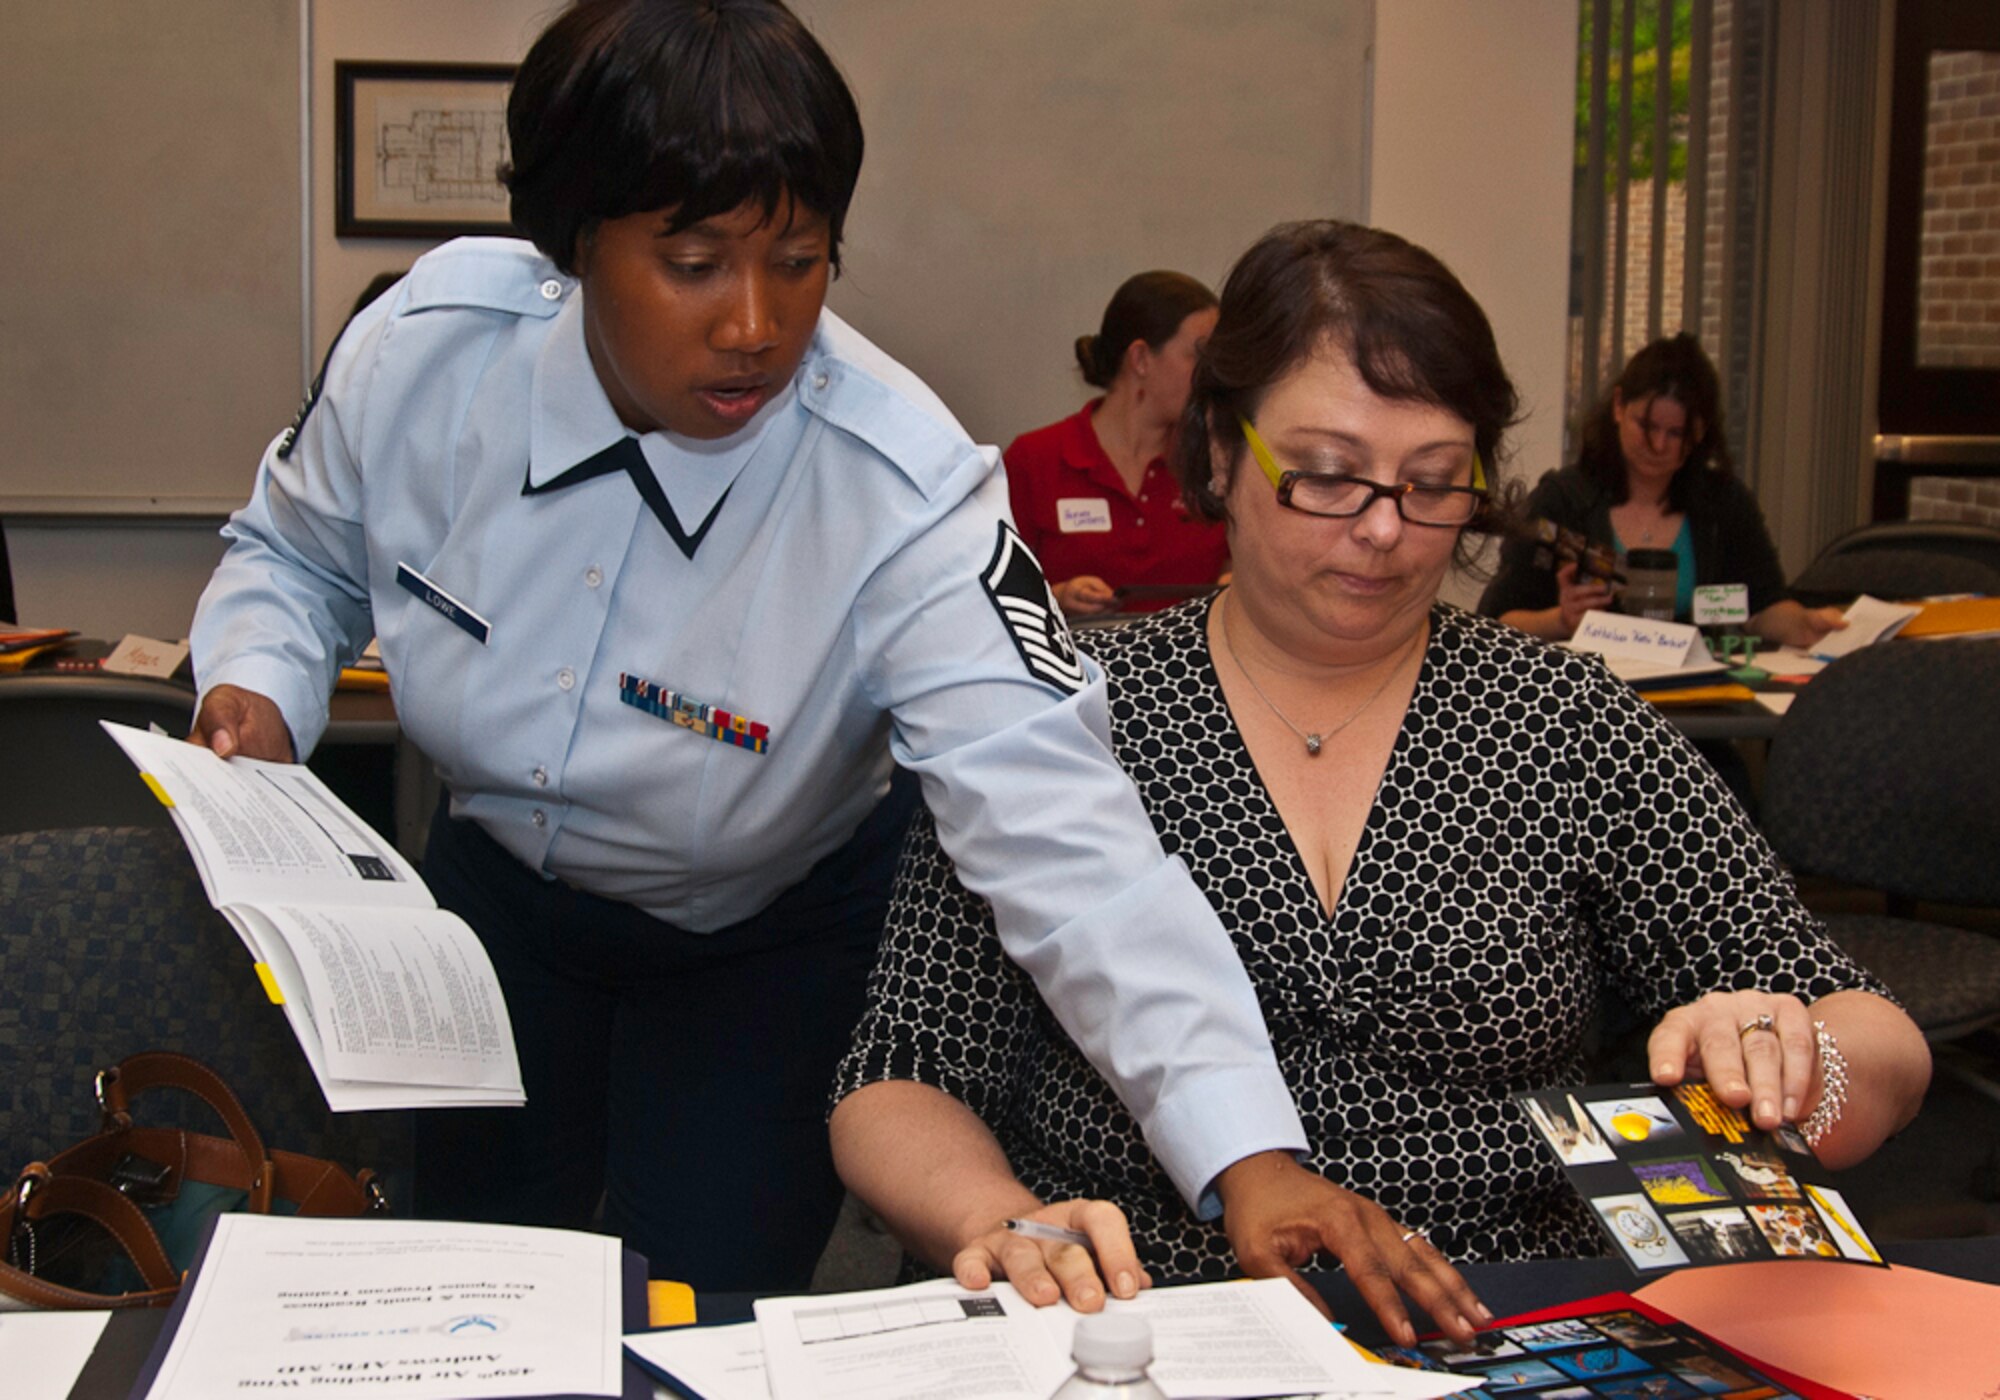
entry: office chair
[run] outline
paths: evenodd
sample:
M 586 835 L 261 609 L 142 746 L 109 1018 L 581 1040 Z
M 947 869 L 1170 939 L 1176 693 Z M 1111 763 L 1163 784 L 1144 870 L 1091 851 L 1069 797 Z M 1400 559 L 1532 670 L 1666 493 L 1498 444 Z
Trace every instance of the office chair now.
M 267 1144 L 383 1173 L 394 1205 L 406 1202 L 411 1133 L 408 1113 L 331 1114 L 282 1010 L 266 1000 L 249 952 L 224 918 L 211 908 L 186 847 L 172 830 L 98 827 L 0 835 L 0 1149 L 0 1170 L 14 1170 L 84 1138 L 100 1126 L 92 1092 L 95 1072 L 141 1050 L 177 1050 L 209 1064 L 234 1089 Z M 140 1109 L 145 1121 L 217 1132 L 206 1107 L 176 1095 L 154 1095 Z
M 195 697 L 192 691 L 170 683 L 104 674 L 31 672 L 0 677 L 0 755 L 4 755 L 4 781 L 0 781 L 0 834 L 93 825 L 171 827 L 171 819 L 145 787 L 128 758 L 98 725 L 102 718 L 142 729 L 155 722 L 179 736 L 191 728 Z
M 1782 720 L 1769 750 L 1761 822 L 1778 853 L 1795 871 L 1820 875 L 1889 895 L 1889 914 L 1832 914 L 1825 921 L 1838 942 L 1886 983 L 1934 1045 L 1958 1039 L 2000 1020 L 2000 937 L 1912 918 L 1916 900 L 2000 910 L 2000 746 L 1992 741 L 1993 698 L 2000 693 L 2000 644 L 1990 640 L 1891 642 L 1872 646 L 1833 663 L 1806 685 Z
M 2000 594 L 2000 530 L 1965 523 L 1936 521 L 1888 521 L 1860 527 L 1832 540 L 1793 582 L 1792 593 L 1809 606 L 1844 602 L 1863 592 L 1882 598 L 1906 598 L 1951 593 Z

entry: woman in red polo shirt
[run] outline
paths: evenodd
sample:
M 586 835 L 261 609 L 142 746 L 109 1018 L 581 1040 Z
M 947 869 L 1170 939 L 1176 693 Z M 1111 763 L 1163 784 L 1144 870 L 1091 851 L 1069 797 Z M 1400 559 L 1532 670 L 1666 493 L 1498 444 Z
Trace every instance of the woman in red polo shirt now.
M 1217 319 L 1216 298 L 1204 284 L 1177 272 L 1152 271 L 1133 276 L 1120 287 L 1106 309 L 1099 334 L 1079 337 L 1074 348 L 1085 382 L 1104 391 L 1073 416 L 1018 437 L 1004 452 L 1011 504 L 1018 529 L 1039 560 L 1065 613 L 1078 617 L 1157 609 L 1177 600 L 1173 593 L 1120 597 L 1118 590 L 1199 586 L 1215 583 L 1229 562 L 1225 529 L 1189 515 L 1166 459 L 1188 397 L 1196 355 Z

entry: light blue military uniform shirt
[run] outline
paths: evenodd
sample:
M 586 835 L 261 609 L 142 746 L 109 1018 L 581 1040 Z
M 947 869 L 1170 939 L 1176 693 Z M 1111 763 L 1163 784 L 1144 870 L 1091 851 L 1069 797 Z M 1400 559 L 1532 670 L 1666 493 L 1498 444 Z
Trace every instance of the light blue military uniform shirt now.
M 992 901 L 1006 946 L 1136 1115 L 1191 1202 L 1227 1163 L 1252 1151 L 1304 1145 L 1251 989 L 1228 940 L 1179 862 L 1166 859 L 1107 743 L 1104 681 L 1074 653 L 1033 559 L 1011 534 L 1003 475 L 923 384 L 828 311 L 791 386 L 741 431 L 717 442 L 628 432 L 588 362 L 577 286 L 524 242 L 477 238 L 438 249 L 345 330 L 304 419 L 272 444 L 193 624 L 194 659 L 203 688 L 229 683 L 269 696 L 285 714 L 302 757 L 319 741 L 339 664 L 377 634 L 405 731 L 437 765 L 458 816 L 476 821 L 528 868 L 700 932 L 750 917 L 847 839 L 885 791 L 893 759 L 914 770 L 966 884 Z

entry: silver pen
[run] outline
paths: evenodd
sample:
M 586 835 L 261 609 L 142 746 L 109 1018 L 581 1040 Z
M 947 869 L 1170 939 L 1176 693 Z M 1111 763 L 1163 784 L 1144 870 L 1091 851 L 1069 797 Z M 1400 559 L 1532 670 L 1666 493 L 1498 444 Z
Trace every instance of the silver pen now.
M 1067 1243 L 1076 1245 L 1095 1255 L 1090 1239 L 1084 1232 L 1026 1219 L 1017 1218 L 1005 1220 L 1005 1230 L 1026 1238 L 1057 1243 Z

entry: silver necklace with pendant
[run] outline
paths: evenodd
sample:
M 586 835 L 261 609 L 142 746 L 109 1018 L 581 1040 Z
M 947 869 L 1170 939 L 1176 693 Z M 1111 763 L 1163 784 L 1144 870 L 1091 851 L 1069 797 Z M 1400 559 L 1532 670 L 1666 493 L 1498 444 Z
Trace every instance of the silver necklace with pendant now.
M 1355 711 L 1329 730 L 1308 732 L 1293 723 L 1266 693 L 1235 652 L 1228 631 L 1226 620 L 1226 598 L 1216 609 L 1217 631 L 1230 658 L 1261 700 L 1282 723 L 1303 741 L 1307 754 L 1315 758 L 1319 756 L 1326 741 L 1336 736 L 1366 712 L 1385 690 L 1390 681 L 1399 673 L 1403 662 L 1422 633 L 1418 632 L 1397 662 L 1389 668 L 1383 679 Z

